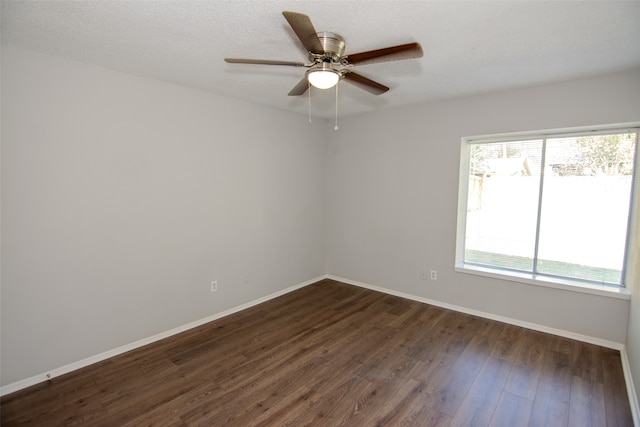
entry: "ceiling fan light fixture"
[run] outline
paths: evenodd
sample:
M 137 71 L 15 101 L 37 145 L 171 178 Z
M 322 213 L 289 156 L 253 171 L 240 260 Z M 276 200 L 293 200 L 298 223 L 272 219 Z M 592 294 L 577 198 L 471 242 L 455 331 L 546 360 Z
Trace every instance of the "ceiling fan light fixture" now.
M 305 75 L 288 94 L 288 96 L 300 96 L 309 90 L 311 85 L 322 90 L 336 87 L 336 99 L 338 87 L 337 83 L 343 79 L 375 95 L 379 95 L 388 91 L 389 87 L 374 81 L 349 69 L 352 65 L 367 64 L 423 57 L 423 51 L 419 43 L 414 42 L 345 55 L 345 41 L 343 37 L 335 33 L 329 32 L 317 32 L 308 16 L 304 14 L 290 11 L 282 11 L 283 15 L 293 31 L 308 53 L 308 63 L 289 61 L 261 59 L 233 58 L 225 58 L 226 63 L 237 64 L 250 64 L 304 67 L 308 69 Z
M 330 64 L 324 63 L 319 66 L 311 69 L 307 72 L 307 78 L 310 84 L 315 87 L 319 89 L 328 89 L 334 87 L 338 82 L 340 78 L 339 72 L 333 69 Z

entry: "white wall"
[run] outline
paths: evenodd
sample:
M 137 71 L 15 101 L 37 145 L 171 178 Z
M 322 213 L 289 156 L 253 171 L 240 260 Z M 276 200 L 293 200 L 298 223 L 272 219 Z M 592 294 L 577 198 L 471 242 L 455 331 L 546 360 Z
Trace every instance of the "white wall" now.
M 457 99 L 370 114 L 341 120 L 340 131 L 327 140 L 327 187 L 328 271 L 330 275 L 474 310 L 615 343 L 625 343 L 630 301 L 541 287 L 454 272 L 460 143 L 462 137 L 467 136 L 637 121 L 640 117 L 640 69 L 629 72 L 545 86 Z M 421 280 L 418 273 L 422 270 L 438 270 L 438 281 Z
M 3 386 L 186 324 L 317 277 L 324 273 L 324 121 L 310 126 L 306 118 L 164 83 L 4 46 L 2 52 L 2 248 L 1 365 Z M 220 291 L 211 294 L 208 284 L 217 278 Z

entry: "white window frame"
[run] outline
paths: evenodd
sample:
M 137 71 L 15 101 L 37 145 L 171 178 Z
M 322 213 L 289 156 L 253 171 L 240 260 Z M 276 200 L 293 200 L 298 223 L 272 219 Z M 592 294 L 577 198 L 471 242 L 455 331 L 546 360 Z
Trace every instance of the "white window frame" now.
M 575 279 L 568 279 L 530 273 L 466 264 L 464 262 L 466 217 L 468 198 L 470 155 L 470 148 L 473 142 L 480 140 L 484 142 L 498 142 L 508 140 L 549 138 L 574 134 L 581 134 L 588 133 L 600 134 L 612 131 L 629 132 L 640 132 L 640 122 L 611 125 L 556 129 L 544 131 L 510 133 L 464 137 L 461 140 L 457 224 L 455 269 L 457 272 L 528 284 L 623 299 L 630 300 L 630 290 L 624 286 L 601 285 Z M 627 242 L 627 248 L 626 257 L 623 268 L 623 273 L 628 270 L 629 260 L 628 248 L 631 230 L 640 226 L 633 223 L 639 220 L 636 210 L 640 208 L 640 181 L 632 189 Z M 640 150 L 637 146 L 634 171 L 634 182 L 640 178 L 640 157 Z

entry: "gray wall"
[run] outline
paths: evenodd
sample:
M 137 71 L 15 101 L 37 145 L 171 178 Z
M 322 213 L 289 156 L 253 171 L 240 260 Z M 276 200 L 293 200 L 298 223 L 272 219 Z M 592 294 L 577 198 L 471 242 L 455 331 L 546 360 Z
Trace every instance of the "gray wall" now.
M 461 137 L 468 136 L 638 121 L 640 117 L 640 70 L 538 87 L 457 99 L 364 115 L 341 120 L 340 130 L 327 140 L 327 187 L 328 273 L 335 276 L 478 311 L 616 343 L 624 343 L 627 336 L 628 300 L 571 292 L 461 273 L 454 271 L 458 188 Z M 419 271 L 438 270 L 438 281 L 420 280 Z
M 189 323 L 314 278 L 324 274 L 324 122 L 310 126 L 306 118 L 151 80 L 3 46 L 2 57 L 2 299 L 1 314 L 3 386 Z M 219 292 L 210 293 L 210 281 L 218 279 Z
M 634 224 L 630 246 L 629 279 L 629 284 L 632 294 L 626 340 L 626 348 L 630 370 L 633 378 L 635 388 L 636 398 L 640 397 L 640 194 L 635 197 L 635 213 L 634 217 L 636 220 Z M 636 160 L 636 171 L 640 171 L 640 155 Z M 640 192 L 640 185 L 636 185 L 637 192 Z M 640 417 L 639 412 L 636 416 Z

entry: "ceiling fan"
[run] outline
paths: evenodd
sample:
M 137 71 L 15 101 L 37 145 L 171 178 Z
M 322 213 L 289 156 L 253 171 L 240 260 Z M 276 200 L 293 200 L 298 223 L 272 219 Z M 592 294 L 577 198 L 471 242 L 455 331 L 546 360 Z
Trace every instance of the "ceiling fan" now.
M 292 96 L 298 96 L 304 94 L 311 85 L 320 89 L 327 89 L 336 85 L 339 80 L 343 79 L 375 95 L 379 95 L 389 90 L 389 87 L 368 78 L 351 70 L 351 66 L 423 57 L 422 47 L 416 42 L 345 55 L 345 41 L 343 37 L 331 32 L 317 32 L 308 16 L 298 12 L 283 11 L 283 15 L 308 52 L 308 63 L 289 61 L 236 58 L 225 58 L 226 63 L 243 64 L 276 65 L 308 68 L 304 77 L 287 95 Z

